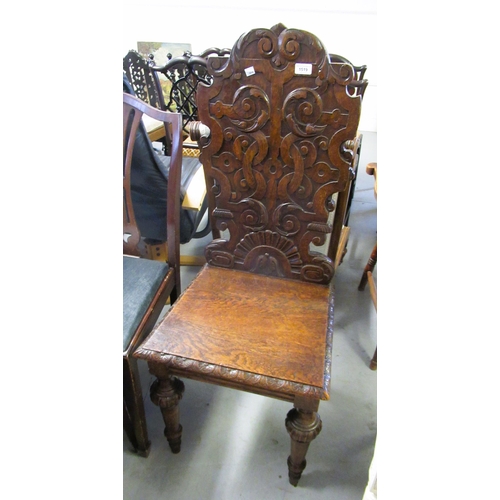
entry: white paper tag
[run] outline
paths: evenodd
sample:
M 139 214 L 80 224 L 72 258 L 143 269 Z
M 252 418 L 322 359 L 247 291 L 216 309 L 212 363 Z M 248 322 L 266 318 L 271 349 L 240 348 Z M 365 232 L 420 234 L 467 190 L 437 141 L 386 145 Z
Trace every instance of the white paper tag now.
M 296 63 L 295 66 L 295 74 L 306 75 L 312 75 L 312 64 L 308 63 Z
M 247 77 L 255 74 L 255 70 L 253 66 L 252 66 L 245 69 L 245 73 Z

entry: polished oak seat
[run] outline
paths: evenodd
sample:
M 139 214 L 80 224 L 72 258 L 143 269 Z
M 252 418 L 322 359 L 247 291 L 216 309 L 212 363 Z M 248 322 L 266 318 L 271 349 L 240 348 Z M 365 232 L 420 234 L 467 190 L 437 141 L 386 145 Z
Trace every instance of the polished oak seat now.
M 151 337 L 141 347 L 141 356 L 147 356 L 148 360 L 161 362 L 174 374 L 178 368 L 184 376 L 205 381 L 216 381 L 230 387 L 245 388 L 251 382 L 251 392 L 260 393 L 273 392 L 282 399 L 293 401 L 295 396 L 309 396 L 321 399 L 328 399 L 331 340 L 333 316 L 333 293 L 330 287 L 213 267 L 205 266 Z M 266 301 L 258 291 L 266 293 Z

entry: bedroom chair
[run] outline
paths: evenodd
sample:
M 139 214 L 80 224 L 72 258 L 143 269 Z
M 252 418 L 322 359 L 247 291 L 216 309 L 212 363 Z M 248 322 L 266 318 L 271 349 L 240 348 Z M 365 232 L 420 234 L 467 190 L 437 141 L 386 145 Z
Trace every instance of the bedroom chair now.
M 123 351 L 123 407 L 124 429 L 135 451 L 142 456 L 147 456 L 150 448 L 144 411 L 137 361 L 132 355 L 137 346 L 151 330 L 157 320 L 168 297 L 173 304 L 181 290 L 179 262 L 181 150 L 181 139 L 182 124 L 180 115 L 161 111 L 146 104 L 134 96 L 123 92 Z M 148 229 L 153 223 L 164 224 L 168 247 L 168 258 L 164 263 L 146 258 L 145 244 L 135 212 L 133 200 L 135 195 L 133 181 L 133 157 L 140 139 L 138 131 L 142 125 L 141 120 L 143 113 L 163 122 L 167 133 L 167 127 L 171 127 L 172 153 L 169 169 L 168 185 L 163 185 L 165 192 L 156 207 L 165 217 L 149 221 Z M 144 177 L 139 192 L 146 196 L 148 190 L 155 191 L 155 171 L 150 177 Z
M 329 216 L 333 210 L 341 225 L 345 215 L 341 210 L 335 210 L 334 195 L 347 189 L 352 158 L 345 144 L 355 139 L 360 115 L 361 97 L 349 95 L 347 87 L 355 78 L 353 70 L 345 70 L 345 65 L 330 63 L 323 45 L 312 33 L 277 25 L 272 28 L 251 30 L 239 38 L 228 57 L 210 57 L 206 66 L 213 79 L 211 85 L 199 84 L 197 98 L 200 121 L 210 129 L 210 138 L 198 136 L 199 124 L 192 125 L 192 137 L 198 140 L 205 172 L 213 237 L 205 251 L 207 263 L 166 316 L 136 351 L 135 356 L 148 361 L 149 370 L 157 378 L 150 390 L 152 401 L 160 407 L 165 423 L 165 434 L 173 453 L 180 452 L 182 430 L 178 404 L 184 390 L 183 377 L 250 392 L 290 402 L 294 406 L 287 414 L 285 426 L 291 438 L 291 451 L 287 461 L 290 484 L 296 486 L 306 465 L 305 456 L 310 443 L 321 431 L 322 423 L 318 411 L 320 401 L 330 398 L 334 292 L 334 262 L 327 256 L 312 249 L 324 245 L 329 237 L 337 238 L 329 247 L 334 253 L 338 246 L 338 234 L 332 232 Z

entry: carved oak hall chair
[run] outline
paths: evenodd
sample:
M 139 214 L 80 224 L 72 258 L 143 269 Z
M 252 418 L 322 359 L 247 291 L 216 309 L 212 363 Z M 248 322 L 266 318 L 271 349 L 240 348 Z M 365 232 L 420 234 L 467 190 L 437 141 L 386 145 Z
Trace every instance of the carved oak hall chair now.
M 123 249 L 123 340 L 124 428 L 135 450 L 145 457 L 149 452 L 149 444 L 140 383 L 136 359 L 131 356 L 137 346 L 151 330 L 159 316 L 168 296 L 173 304 L 180 292 L 179 247 L 180 219 L 181 135 L 182 128 L 180 115 L 157 110 L 132 95 L 123 93 L 123 232 L 124 236 Z M 153 170 L 151 175 L 143 178 L 139 193 L 134 193 L 132 180 L 133 174 L 132 167 L 134 154 L 141 137 L 138 133 L 143 112 L 164 123 L 167 133 L 167 127 L 172 127 L 172 153 L 169 171 L 168 184 L 156 184 L 154 180 L 161 176 Z M 147 194 L 148 189 L 154 190 L 158 185 L 165 190 L 164 196 L 160 197 L 156 209 L 163 212 L 163 218 L 156 219 L 156 224 L 164 224 L 168 247 L 168 259 L 165 263 L 140 257 L 145 257 L 145 245 L 135 213 L 133 199 L 136 194 Z M 148 228 L 153 221 L 147 221 Z
M 296 486 L 306 465 L 305 456 L 310 442 L 319 434 L 322 425 L 318 410 L 320 400 L 329 400 L 334 294 L 333 284 L 334 266 L 332 259 L 311 248 L 325 244 L 332 229 L 328 218 L 334 207 L 332 196 L 348 187 L 352 156 L 346 152 L 344 145 L 355 138 L 360 115 L 361 96 L 350 96 L 346 88 L 354 78 L 352 66 L 330 62 L 322 43 L 310 33 L 278 25 L 270 29 L 256 29 L 240 36 L 228 58 L 210 57 L 207 67 L 214 80 L 210 86 L 199 85 L 197 98 L 200 121 L 210 129 L 211 137 L 199 139 L 209 198 L 209 209 L 214 239 L 205 249 L 207 263 L 160 323 L 136 351 L 135 356 L 148 361 L 150 372 L 157 377 L 151 389 L 152 401 L 160 406 L 166 425 L 165 434 L 173 452 L 180 452 L 182 428 L 179 419 L 179 403 L 184 389 L 180 376 L 288 401 L 294 405 L 286 417 L 286 428 L 291 437 L 291 452 L 288 459 L 289 481 Z M 342 222 L 344 214 L 336 211 L 336 215 Z M 198 127 L 193 126 L 195 139 Z

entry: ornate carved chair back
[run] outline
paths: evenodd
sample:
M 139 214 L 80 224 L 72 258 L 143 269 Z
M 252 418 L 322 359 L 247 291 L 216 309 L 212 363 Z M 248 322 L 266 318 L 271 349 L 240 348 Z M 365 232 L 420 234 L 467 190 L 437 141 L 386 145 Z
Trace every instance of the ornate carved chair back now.
M 123 69 L 128 79 L 131 84 L 135 94 L 138 98 L 154 107 L 162 110 L 166 110 L 163 94 L 157 73 L 153 71 L 154 61 L 151 57 L 149 61 L 136 51 L 130 50 L 123 60 Z
M 330 61 L 323 44 L 311 33 L 278 25 L 270 29 L 255 29 L 241 36 L 234 46 L 229 57 L 208 57 L 207 69 L 214 81 L 209 85 L 200 83 L 197 92 L 198 111 L 201 122 L 209 127 L 212 136 L 199 140 L 209 196 L 211 222 L 215 239 L 206 248 L 205 255 L 209 265 L 319 283 L 329 283 L 334 273 L 333 261 L 325 255 L 310 249 L 311 245 L 323 245 L 332 230 L 328 215 L 334 210 L 334 194 L 345 190 L 349 183 L 352 153 L 346 145 L 355 139 L 360 116 L 361 96 L 349 94 L 348 87 L 357 79 L 352 65 Z

